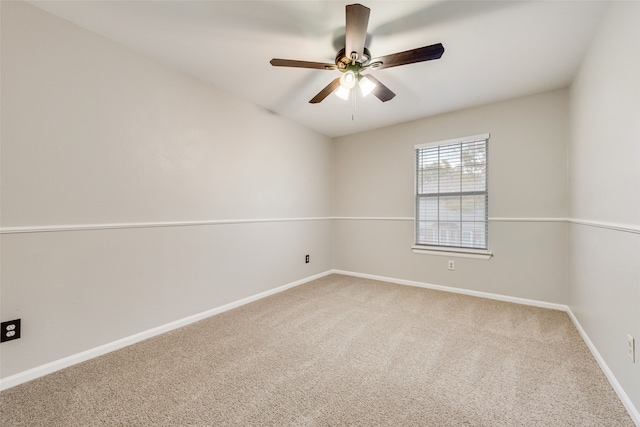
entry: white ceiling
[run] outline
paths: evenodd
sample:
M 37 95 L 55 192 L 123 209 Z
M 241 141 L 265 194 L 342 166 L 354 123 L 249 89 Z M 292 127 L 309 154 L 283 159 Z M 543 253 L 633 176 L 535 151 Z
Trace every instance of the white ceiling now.
M 374 75 L 398 96 L 384 104 L 372 96 L 357 99 L 356 112 L 352 101 L 344 102 L 332 94 L 319 104 L 313 105 L 307 102 L 340 73 L 336 71 L 273 67 L 268 63 L 272 57 L 331 63 L 344 42 L 345 7 L 350 1 L 85 1 L 29 1 L 34 5 L 167 64 L 180 69 L 227 92 L 248 100 L 266 109 L 331 137 L 340 136 L 486 103 L 567 86 L 572 80 L 606 7 L 606 1 L 371 1 L 363 0 L 363 4 L 371 9 L 367 46 L 375 57 L 441 42 L 445 48 L 444 56 L 438 60 L 373 71 Z

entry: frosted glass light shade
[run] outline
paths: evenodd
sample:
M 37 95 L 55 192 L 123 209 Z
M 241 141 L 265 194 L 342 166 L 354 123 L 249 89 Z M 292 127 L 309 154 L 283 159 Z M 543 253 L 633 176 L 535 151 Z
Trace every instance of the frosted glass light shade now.
M 351 90 L 343 86 L 339 86 L 337 90 L 335 91 L 335 95 L 342 99 L 346 101 L 347 100 L 349 99 L 349 95 Z
M 362 76 L 359 82 L 359 85 L 363 96 L 367 96 L 376 87 L 376 83 L 375 83 L 366 77 L 368 76 Z
M 349 89 L 353 88 L 356 84 L 358 79 L 356 75 L 353 71 L 349 70 L 350 71 L 345 71 L 341 77 L 340 78 L 340 85 L 345 88 Z

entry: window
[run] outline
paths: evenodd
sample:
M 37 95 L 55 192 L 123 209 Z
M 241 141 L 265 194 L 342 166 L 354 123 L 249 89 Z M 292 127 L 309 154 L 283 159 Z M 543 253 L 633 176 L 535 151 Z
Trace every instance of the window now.
M 488 145 L 489 133 L 460 139 L 416 145 L 415 242 L 414 250 L 430 249 L 465 253 L 488 253 L 488 196 L 487 185 Z

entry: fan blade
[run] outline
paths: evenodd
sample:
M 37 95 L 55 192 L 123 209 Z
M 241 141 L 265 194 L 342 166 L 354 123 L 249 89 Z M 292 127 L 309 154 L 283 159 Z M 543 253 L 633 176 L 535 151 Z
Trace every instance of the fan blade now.
M 272 66 L 292 67 L 305 68 L 316 69 L 333 70 L 337 68 L 335 64 L 331 64 L 315 62 L 304 61 L 281 59 L 275 58 L 270 61 Z
M 367 73 L 366 77 L 377 85 L 372 91 L 375 96 L 383 102 L 389 101 L 397 95 L 384 85 L 377 79 L 371 75 Z
M 351 53 L 356 51 L 358 61 L 363 56 L 367 32 L 370 9 L 360 4 L 346 5 L 346 23 L 345 46 L 345 55 L 349 58 L 351 58 Z
M 439 43 L 432 45 L 414 49 L 385 56 L 371 60 L 371 63 L 379 62 L 383 63 L 375 68 L 377 69 L 388 68 L 398 66 L 431 60 L 438 59 L 444 54 L 444 48 L 442 44 Z
M 336 90 L 340 84 L 340 78 L 336 78 L 323 89 L 312 99 L 308 102 L 314 104 L 319 103 L 323 100 L 330 94 Z

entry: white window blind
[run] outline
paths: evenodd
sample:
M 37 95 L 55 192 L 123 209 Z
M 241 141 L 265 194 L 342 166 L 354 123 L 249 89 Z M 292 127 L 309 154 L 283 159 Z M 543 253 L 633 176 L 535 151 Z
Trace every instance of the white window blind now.
M 487 190 L 488 142 L 489 134 L 440 143 L 417 145 L 416 151 L 415 245 L 438 246 L 456 248 L 487 249 L 488 241 L 488 194 Z

